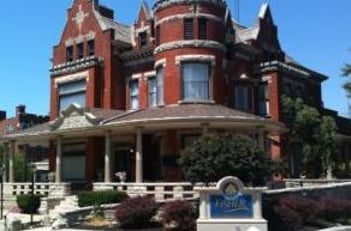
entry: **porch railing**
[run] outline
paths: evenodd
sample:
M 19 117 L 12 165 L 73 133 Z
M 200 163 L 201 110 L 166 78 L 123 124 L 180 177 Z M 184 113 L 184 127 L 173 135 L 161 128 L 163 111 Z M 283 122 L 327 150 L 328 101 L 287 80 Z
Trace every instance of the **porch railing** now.
M 284 179 L 283 181 L 285 185 L 285 188 L 292 188 L 307 187 L 332 184 L 346 183 L 350 183 L 351 181 L 351 179 L 310 179 L 296 178 L 292 178 L 290 179 Z
M 93 183 L 93 191 L 110 190 L 116 190 L 126 192 L 130 197 L 137 196 L 150 195 L 158 201 L 178 200 L 178 199 L 182 200 L 184 199 L 189 200 L 198 198 L 199 194 L 193 190 L 194 186 L 190 183 L 186 182 L 177 182 L 171 183 L 167 182 L 163 183 L 162 182 L 156 183 L 150 183 L 147 182 L 143 183 Z
M 34 193 L 40 195 L 51 197 L 60 198 L 64 197 L 70 194 L 71 193 L 70 188 L 70 184 L 68 183 L 43 183 L 39 182 L 34 184 Z M 14 196 L 24 194 L 30 194 L 32 190 L 32 183 L 23 183 L 18 182 L 14 183 L 4 183 L 4 195 L 9 196 Z

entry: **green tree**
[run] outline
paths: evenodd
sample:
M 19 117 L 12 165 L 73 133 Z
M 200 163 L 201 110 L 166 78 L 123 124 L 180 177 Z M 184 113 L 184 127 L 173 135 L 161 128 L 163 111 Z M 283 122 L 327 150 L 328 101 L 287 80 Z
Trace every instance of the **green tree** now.
M 191 145 L 187 147 L 182 151 L 178 162 L 182 169 L 187 180 L 191 182 L 202 182 L 207 184 L 212 182 L 216 182 L 223 177 L 232 175 L 238 177 L 247 185 L 264 185 L 267 179 L 272 176 L 273 164 L 268 154 L 263 151 L 256 143 L 255 141 L 245 136 L 235 136 L 231 134 L 209 134 L 201 137 Z
M 14 156 L 14 174 L 15 182 L 25 182 L 26 180 L 26 176 L 30 175 L 30 168 L 28 167 L 28 163 L 26 163 L 25 158 L 23 153 L 16 153 Z M 5 165 L 7 164 L 5 162 L 4 164 L 5 147 L 1 143 L 0 148 L 0 166 Z M 26 172 L 27 170 L 27 174 Z
M 345 83 L 344 83 L 343 87 L 345 90 L 348 98 L 351 100 L 351 64 L 345 64 L 343 68 L 342 69 L 342 76 L 346 78 L 347 78 Z M 351 114 L 351 104 L 349 104 L 349 109 Z
M 342 75 L 347 78 L 346 82 L 343 86 L 347 93 L 348 97 L 351 97 L 351 64 L 345 64 L 343 68 L 342 69 Z
M 29 167 L 25 160 L 24 155 L 23 153 L 16 153 L 14 156 L 14 174 L 15 182 L 23 182 L 27 181 L 26 176 L 28 176 L 32 173 L 29 172 L 31 168 L 29 168 Z M 27 174 L 26 172 L 27 170 Z
M 290 130 L 290 133 L 287 146 L 289 150 L 293 150 L 293 143 L 300 143 L 302 147 L 302 170 L 309 178 L 316 178 L 327 175 L 333 165 L 335 165 L 336 140 L 335 139 L 337 126 L 333 118 L 328 116 L 322 116 L 317 109 L 307 105 L 299 98 L 294 99 L 286 96 L 282 96 L 282 108 L 284 122 L 285 122 Z

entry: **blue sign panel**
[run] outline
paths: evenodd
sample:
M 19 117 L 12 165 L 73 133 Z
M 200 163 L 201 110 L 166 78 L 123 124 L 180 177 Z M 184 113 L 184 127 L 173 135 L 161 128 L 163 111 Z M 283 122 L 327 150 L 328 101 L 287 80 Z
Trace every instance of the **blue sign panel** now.
M 210 208 L 211 218 L 252 218 L 253 216 L 253 202 L 252 197 L 251 195 L 241 194 L 239 193 L 235 198 L 229 199 L 225 197 L 222 195 L 210 195 Z

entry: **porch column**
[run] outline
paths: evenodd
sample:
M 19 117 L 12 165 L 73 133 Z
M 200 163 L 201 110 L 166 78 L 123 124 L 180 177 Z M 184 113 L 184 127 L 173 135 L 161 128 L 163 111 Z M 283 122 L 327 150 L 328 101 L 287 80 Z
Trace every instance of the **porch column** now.
M 209 125 L 206 123 L 202 124 L 201 123 L 202 130 L 202 134 L 203 136 L 207 134 L 208 134 L 208 129 Z
M 9 160 L 9 181 L 7 182 L 12 183 L 14 183 L 14 159 L 15 151 L 16 147 L 15 146 L 16 144 L 14 140 L 13 139 L 10 143 L 10 147 Z
M 56 140 L 56 164 L 55 181 L 57 183 L 61 183 L 61 168 L 62 150 L 62 139 L 59 135 Z
M 107 183 L 111 182 L 111 166 L 110 162 L 111 158 L 111 131 L 107 131 L 105 135 L 105 161 L 104 178 L 104 182 Z
M 3 182 L 8 182 L 8 170 L 9 168 L 8 163 L 9 149 L 9 145 L 8 143 L 4 143 L 4 153 L 3 166 L 1 167 L 5 168 L 3 170 Z
M 259 129 L 258 132 L 258 144 L 260 147 L 264 149 L 265 148 L 264 143 L 264 131 L 263 129 Z
M 136 131 L 136 175 L 136 183 L 142 183 L 143 181 L 143 162 L 142 143 L 142 128 L 140 127 L 138 127 Z

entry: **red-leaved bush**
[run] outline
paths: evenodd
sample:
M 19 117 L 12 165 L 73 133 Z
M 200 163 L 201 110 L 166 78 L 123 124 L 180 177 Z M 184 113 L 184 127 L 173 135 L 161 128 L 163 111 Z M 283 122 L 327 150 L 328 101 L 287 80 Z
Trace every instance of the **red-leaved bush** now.
M 287 207 L 296 212 L 300 215 L 303 221 L 304 222 L 315 219 L 318 215 L 319 208 L 319 204 L 314 200 L 310 198 L 299 196 L 288 196 L 281 198 L 279 202 L 279 206 Z
M 319 203 L 320 207 L 319 215 L 325 219 L 329 221 L 334 221 L 348 219 L 351 217 L 351 201 L 349 200 L 338 198 L 327 196 L 319 199 Z
M 115 215 L 117 220 L 119 224 L 122 228 L 136 228 L 134 229 L 144 228 L 150 225 L 151 218 L 155 216 L 158 209 L 158 205 L 155 200 L 147 196 L 139 197 L 141 196 L 137 197 L 131 198 L 124 201 L 117 207 Z
M 195 230 L 196 228 L 196 218 L 193 206 L 189 202 L 183 201 L 172 201 L 174 202 L 169 202 L 162 206 L 161 209 L 160 217 L 164 226 L 166 230 L 179 231 L 188 231 Z

